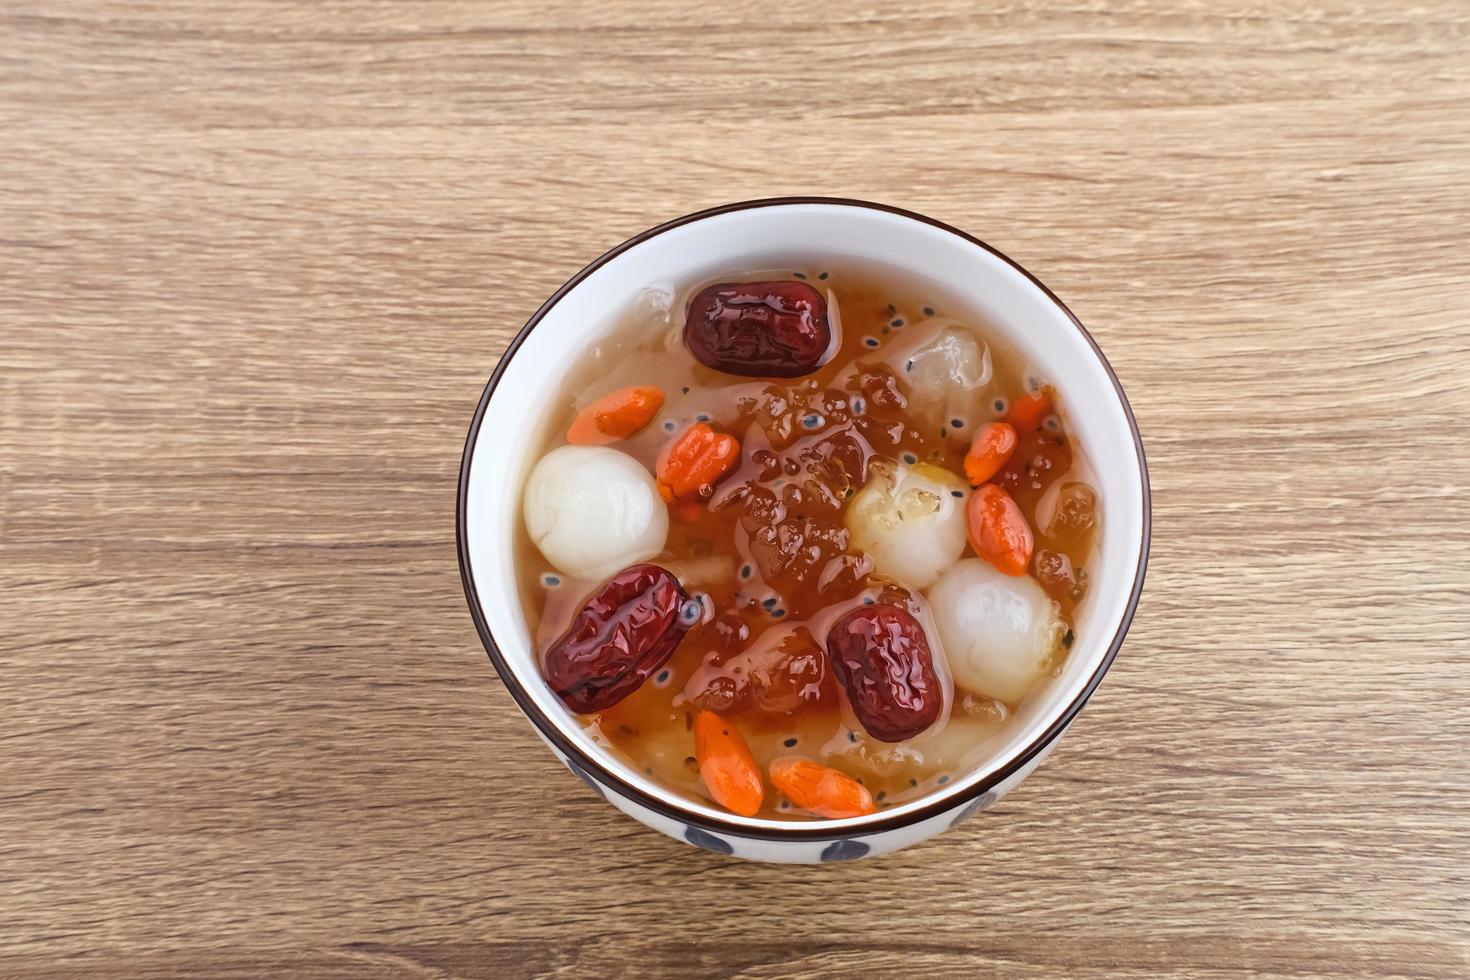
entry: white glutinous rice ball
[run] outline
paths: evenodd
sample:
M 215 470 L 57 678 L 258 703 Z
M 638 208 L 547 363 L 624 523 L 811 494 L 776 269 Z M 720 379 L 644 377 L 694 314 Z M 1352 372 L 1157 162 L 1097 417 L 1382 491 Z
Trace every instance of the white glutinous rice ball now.
M 552 450 L 536 464 L 524 491 L 523 516 L 531 540 L 551 564 L 568 576 L 593 580 L 607 578 L 625 567 L 657 555 L 665 546 L 669 517 L 649 471 L 633 457 L 610 447 L 565 446 Z
M 970 558 L 949 568 L 927 595 L 952 674 L 958 686 L 1014 705 L 1024 696 L 1045 668 L 1060 639 L 1061 625 L 1054 605 L 1033 578 L 1008 576 L 981 559 Z
M 877 572 L 913 590 L 925 589 L 962 555 L 966 544 L 965 504 L 970 488 L 965 480 L 941 467 L 923 463 L 909 466 L 873 465 L 869 480 L 850 504 L 847 519 L 852 545 L 870 556 Z

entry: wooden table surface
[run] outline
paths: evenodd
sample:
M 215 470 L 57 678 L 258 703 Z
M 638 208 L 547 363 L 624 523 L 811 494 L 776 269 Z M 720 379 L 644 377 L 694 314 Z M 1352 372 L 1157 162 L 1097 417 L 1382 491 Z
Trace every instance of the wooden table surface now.
M 1463 2 L 1019 2 L 987 12 L 963 0 L 908 5 L 453 2 L 10 2 L 0 14 L 0 974 L 20 976 L 702 976 L 1470 975 L 1470 8 Z M 1132 397 L 1150 457 L 1156 527 L 1147 589 L 1126 648 L 1074 730 L 1037 774 L 981 820 L 890 859 L 805 869 L 743 865 L 672 842 L 607 809 L 545 751 L 489 666 L 467 615 L 455 561 L 453 515 L 458 459 L 472 407 L 508 338 L 554 288 L 604 249 L 661 220 L 716 203 L 787 192 L 869 198 L 923 211 L 984 237 L 1043 277 L 1094 331 Z

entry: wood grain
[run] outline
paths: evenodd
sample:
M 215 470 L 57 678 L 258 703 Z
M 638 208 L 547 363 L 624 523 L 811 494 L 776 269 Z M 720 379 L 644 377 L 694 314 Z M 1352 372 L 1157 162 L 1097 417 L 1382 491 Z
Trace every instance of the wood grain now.
M 41 976 L 776 976 L 780 975 L 1467 976 L 1470 956 L 1470 12 L 1464 3 L 1052 1 L 983 9 L 959 0 L 895 6 L 524 2 L 17 2 L 0 13 L 0 975 Z M 1095 332 L 1133 398 L 1151 461 L 1156 529 L 1148 586 L 1128 646 L 1073 732 L 1040 771 L 982 820 L 887 860 L 805 870 L 737 864 L 665 840 L 604 807 L 542 749 L 485 660 L 463 604 L 452 542 L 455 475 L 468 417 L 504 343 L 547 294 L 600 251 L 663 219 L 715 203 L 784 192 L 866 197 L 924 211 L 984 237 L 1043 277 Z

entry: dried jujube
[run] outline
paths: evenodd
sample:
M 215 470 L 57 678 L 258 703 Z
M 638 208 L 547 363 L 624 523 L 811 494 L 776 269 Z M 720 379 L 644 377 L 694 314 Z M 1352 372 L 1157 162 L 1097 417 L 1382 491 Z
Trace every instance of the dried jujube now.
M 545 659 L 545 673 L 550 686 L 574 712 L 585 713 L 606 709 L 629 695 L 668 661 L 677 645 L 698 618 L 699 604 L 688 596 L 671 573 L 655 564 L 638 564 L 620 571 L 586 601 L 564 633 L 550 646 Z
M 685 344 L 696 359 L 706 366 L 719 371 L 740 376 L 793 378 L 808 374 L 820 366 L 831 347 L 832 333 L 825 297 L 810 285 L 799 281 L 768 281 L 749 283 L 721 283 L 704 288 L 689 302 L 684 333 Z
M 827 635 L 829 666 L 847 692 L 849 702 L 862 727 L 875 738 L 887 742 L 899 742 L 919 734 L 935 722 L 941 713 L 943 694 L 924 629 L 911 613 L 895 604 L 880 603 L 858 607 L 838 618 Z

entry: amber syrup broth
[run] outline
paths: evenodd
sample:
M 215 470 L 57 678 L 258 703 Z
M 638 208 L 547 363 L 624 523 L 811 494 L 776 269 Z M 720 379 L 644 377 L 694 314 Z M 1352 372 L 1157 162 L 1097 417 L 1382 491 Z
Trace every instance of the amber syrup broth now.
M 560 444 L 578 408 L 626 385 L 658 385 L 667 397 L 658 416 L 639 434 L 615 445 L 653 470 L 662 445 L 697 420 L 740 438 L 743 462 L 705 501 L 672 507 L 666 549 L 653 561 L 671 570 L 706 609 L 664 668 L 632 695 L 584 720 L 593 739 L 643 773 L 689 798 L 714 805 L 700 780 L 691 725 L 699 707 L 715 707 L 737 724 L 763 770 L 779 755 L 805 754 L 863 781 L 883 809 L 919 798 L 964 775 L 996 749 L 1017 706 L 950 686 L 947 669 L 938 664 L 950 692 L 945 713 L 931 729 L 904 743 L 889 744 L 869 737 L 855 721 L 833 676 L 815 666 L 827 626 L 844 611 L 881 596 L 886 585 L 863 555 L 845 548 L 844 514 L 865 466 L 880 461 L 935 464 L 958 474 L 976 426 L 1003 417 L 1012 400 L 1048 384 L 976 317 L 945 303 L 940 292 L 870 267 L 813 264 L 796 269 L 758 270 L 709 281 L 803 278 L 826 293 L 839 331 L 834 354 L 811 376 L 791 380 L 744 379 L 712 371 L 694 360 L 681 341 L 685 304 L 707 281 L 678 288 L 654 287 L 569 371 L 543 454 Z M 1049 519 L 1061 486 L 1090 480 L 1065 425 L 1065 394 L 1048 389 L 1056 409 L 1035 432 L 1025 435 L 997 481 L 1014 497 L 1035 533 L 1036 551 L 1065 556 L 1068 574 L 1037 577 L 1067 626 L 1052 663 L 1056 673 L 1072 644 L 1071 617 L 1086 591 L 1087 564 L 1094 556 L 1095 527 L 1072 531 Z M 903 349 L 958 321 L 989 346 L 992 378 L 968 417 L 917 418 L 891 396 L 905 394 Z M 519 593 L 541 657 L 600 582 L 571 579 L 549 567 L 521 527 L 516 543 Z M 763 818 L 813 819 L 789 804 L 768 783 Z M 782 650 L 798 668 L 769 669 Z M 761 697 L 750 693 L 752 674 L 759 675 Z

